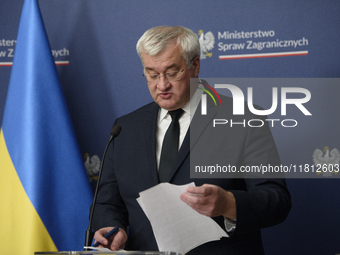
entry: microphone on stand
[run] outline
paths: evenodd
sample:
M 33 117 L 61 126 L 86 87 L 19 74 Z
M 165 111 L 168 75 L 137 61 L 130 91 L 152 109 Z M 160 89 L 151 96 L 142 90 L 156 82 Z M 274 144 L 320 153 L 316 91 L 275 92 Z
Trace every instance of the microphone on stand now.
M 94 195 L 93 202 L 91 206 L 89 220 L 89 224 L 87 229 L 85 233 L 85 242 L 84 246 L 86 247 L 91 246 L 91 244 L 94 234 L 92 230 L 92 222 L 95 204 L 97 199 L 97 196 L 99 188 L 103 166 L 104 165 L 103 163 L 105 159 L 108 148 L 113 139 L 118 136 L 121 130 L 121 126 L 119 125 L 114 125 L 111 131 L 111 135 L 107 145 L 104 151 L 103 158 L 101 164 L 99 173 L 96 187 Z M 84 249 L 85 251 L 91 249 Z

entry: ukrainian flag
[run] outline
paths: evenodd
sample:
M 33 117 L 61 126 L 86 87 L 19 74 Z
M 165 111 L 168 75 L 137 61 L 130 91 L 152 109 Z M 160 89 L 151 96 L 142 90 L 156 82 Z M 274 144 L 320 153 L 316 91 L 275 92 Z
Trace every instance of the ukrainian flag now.
M 60 84 L 41 16 L 37 0 L 26 0 L 23 7 L 18 34 L 17 42 L 0 135 L 0 167 L 1 171 L 0 200 L 1 207 L 0 212 L 0 253 L 6 255 L 13 254 L 17 255 L 32 254 L 37 251 L 83 250 L 84 235 L 88 222 L 88 210 L 92 200 L 92 193 L 72 126 L 72 124 Z

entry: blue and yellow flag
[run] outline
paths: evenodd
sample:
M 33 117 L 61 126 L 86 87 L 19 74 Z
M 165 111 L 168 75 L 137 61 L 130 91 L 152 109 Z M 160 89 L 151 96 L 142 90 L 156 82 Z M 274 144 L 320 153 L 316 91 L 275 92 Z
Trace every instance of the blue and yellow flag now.
M 84 236 L 88 223 L 88 217 L 89 207 L 92 201 L 92 193 L 76 139 L 69 114 L 60 84 L 41 16 L 37 0 L 26 0 L 23 7 L 18 34 L 17 42 L 6 102 L 0 137 L 0 168 L 1 172 L 0 201 L 1 206 L 0 215 L 0 246 L 1 254 L 33 254 L 37 251 L 83 250 Z

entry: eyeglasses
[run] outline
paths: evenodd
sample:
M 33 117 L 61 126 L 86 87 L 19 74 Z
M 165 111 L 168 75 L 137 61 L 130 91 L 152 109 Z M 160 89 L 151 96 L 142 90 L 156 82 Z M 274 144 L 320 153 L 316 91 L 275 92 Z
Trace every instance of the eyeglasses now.
M 185 69 L 180 70 L 182 71 L 174 71 L 161 74 L 151 73 L 149 73 L 143 74 L 143 76 L 146 80 L 149 85 L 155 84 L 159 82 L 161 76 L 164 76 L 164 80 L 165 79 L 170 82 L 177 81 L 181 78 L 181 76 Z

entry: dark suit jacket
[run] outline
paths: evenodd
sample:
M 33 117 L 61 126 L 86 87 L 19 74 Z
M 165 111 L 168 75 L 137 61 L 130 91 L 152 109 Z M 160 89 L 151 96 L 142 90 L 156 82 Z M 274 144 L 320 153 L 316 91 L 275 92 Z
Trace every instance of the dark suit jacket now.
M 239 178 L 244 176 L 230 174 L 224 178 L 208 179 L 204 178 L 190 179 L 190 152 L 201 154 L 202 162 L 212 162 L 216 159 L 221 164 L 237 166 L 238 168 L 242 165 L 280 164 L 279 158 L 276 147 L 268 126 L 260 128 L 251 128 L 247 125 L 233 128 L 227 125 L 221 125 L 217 128 L 224 128 L 225 132 L 216 132 L 211 123 L 211 119 L 233 119 L 238 122 L 244 119 L 260 119 L 246 111 L 245 116 L 232 117 L 232 100 L 226 97 L 222 97 L 223 106 L 209 107 L 207 116 L 201 116 L 199 107 L 191 124 L 190 130 L 195 124 L 195 131 L 187 133 L 180 150 L 169 180 L 171 184 L 182 185 L 194 181 L 197 186 L 207 183 L 214 184 L 232 192 L 236 198 L 237 214 L 237 222 L 236 229 L 229 238 L 223 238 L 219 241 L 212 242 L 199 246 L 187 254 L 263 254 L 263 250 L 260 231 L 261 228 L 272 226 L 281 222 L 286 218 L 291 206 L 290 196 L 284 179 L 270 178 Z M 141 108 L 116 120 L 116 124 L 122 127 L 121 133 L 110 146 L 105 160 L 99 192 L 94 214 L 93 226 L 94 232 L 102 227 L 117 226 L 126 229 L 129 225 L 129 237 L 125 247 L 126 250 L 158 250 L 150 223 L 136 200 L 140 192 L 159 184 L 159 180 L 156 165 L 156 137 L 157 117 L 159 106 L 153 102 Z M 223 216 L 213 219 L 225 230 Z M 209 151 L 200 149 L 214 147 L 216 151 Z

